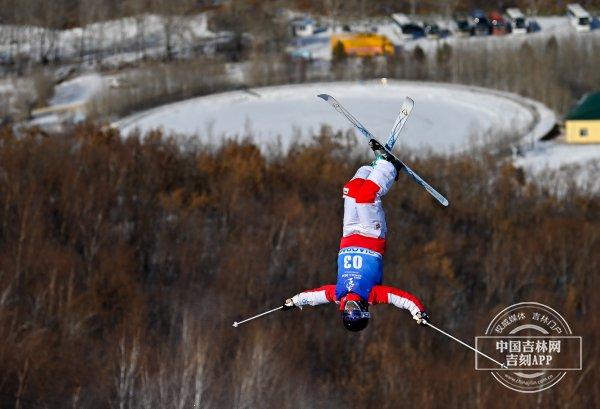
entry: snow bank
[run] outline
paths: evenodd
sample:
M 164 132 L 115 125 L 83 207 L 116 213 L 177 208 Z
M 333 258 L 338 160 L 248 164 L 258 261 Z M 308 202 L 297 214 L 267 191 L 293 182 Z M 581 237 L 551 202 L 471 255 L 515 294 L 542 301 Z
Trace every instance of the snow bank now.
M 524 157 L 516 159 L 514 164 L 524 169 L 530 178 L 534 178 L 540 183 L 560 193 L 565 191 L 565 181 L 564 177 L 571 178 L 575 183 L 591 192 L 600 193 L 600 181 L 597 176 L 600 169 L 600 145 L 582 144 L 577 145 L 554 141 L 537 143 L 535 148 L 525 153 Z

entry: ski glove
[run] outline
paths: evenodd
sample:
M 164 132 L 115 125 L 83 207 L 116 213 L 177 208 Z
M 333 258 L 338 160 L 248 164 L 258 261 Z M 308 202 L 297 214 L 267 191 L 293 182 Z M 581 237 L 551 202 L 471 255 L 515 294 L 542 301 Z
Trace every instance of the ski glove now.
M 428 315 L 425 311 L 419 312 L 417 312 L 413 317 L 413 318 L 417 323 L 417 324 L 425 326 L 430 320 L 429 316 Z
M 282 310 L 286 310 L 293 309 L 295 306 L 292 300 L 293 299 L 288 299 L 284 302 Z

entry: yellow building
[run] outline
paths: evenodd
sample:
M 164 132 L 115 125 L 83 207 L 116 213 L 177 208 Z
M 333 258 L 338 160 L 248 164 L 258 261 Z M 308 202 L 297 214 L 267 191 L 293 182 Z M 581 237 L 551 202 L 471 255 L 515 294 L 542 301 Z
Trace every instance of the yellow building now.
M 589 94 L 582 98 L 565 119 L 566 141 L 569 143 L 600 143 L 600 92 Z
M 341 42 L 347 55 L 362 57 L 381 55 L 394 55 L 394 44 L 386 37 L 387 36 L 369 33 L 351 33 L 349 34 L 341 34 L 331 36 L 330 44 L 333 51 L 337 44 Z

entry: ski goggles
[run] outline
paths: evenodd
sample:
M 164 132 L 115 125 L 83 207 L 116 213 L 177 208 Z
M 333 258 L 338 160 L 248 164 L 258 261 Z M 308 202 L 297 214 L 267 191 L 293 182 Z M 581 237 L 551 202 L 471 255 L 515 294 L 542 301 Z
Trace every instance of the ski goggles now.
M 370 313 L 361 308 L 359 303 L 355 301 L 347 301 L 344 310 L 343 314 L 346 318 L 351 320 L 365 318 L 370 318 Z
M 370 312 L 366 311 L 354 310 L 350 311 L 345 311 L 343 314 L 345 319 L 356 320 L 366 318 L 370 318 L 371 316 Z

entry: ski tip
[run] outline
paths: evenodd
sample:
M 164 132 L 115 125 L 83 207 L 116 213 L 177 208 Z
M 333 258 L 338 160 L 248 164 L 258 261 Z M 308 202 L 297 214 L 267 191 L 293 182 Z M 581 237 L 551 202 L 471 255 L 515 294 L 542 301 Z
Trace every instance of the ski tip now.
M 404 120 L 406 120 L 406 119 L 411 112 L 414 107 L 414 101 L 409 97 L 405 97 L 401 107 L 401 114 L 404 115 Z
M 233 327 L 237 328 L 238 326 L 238 322 L 234 322 L 233 325 Z
M 442 201 L 439 202 L 444 206 L 447 207 L 449 206 L 449 202 L 448 200 L 444 198 Z
M 402 105 L 402 109 L 401 112 L 406 116 L 408 116 L 414 107 L 414 102 L 410 97 L 406 97 Z
M 316 96 L 326 101 L 328 100 L 329 97 L 330 99 L 330 96 L 326 94 L 319 94 Z

